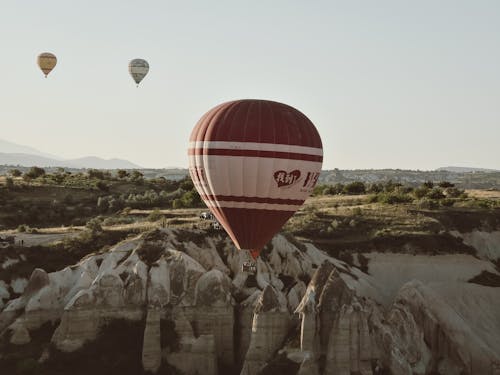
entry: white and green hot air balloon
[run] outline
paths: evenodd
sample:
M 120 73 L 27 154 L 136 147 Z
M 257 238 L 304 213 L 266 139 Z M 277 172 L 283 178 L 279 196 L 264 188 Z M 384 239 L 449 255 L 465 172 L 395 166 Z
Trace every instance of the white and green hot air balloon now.
M 130 61 L 129 66 L 129 72 L 132 77 L 137 85 L 138 86 L 139 84 L 147 74 L 149 70 L 149 65 L 147 61 L 143 59 L 134 59 Z

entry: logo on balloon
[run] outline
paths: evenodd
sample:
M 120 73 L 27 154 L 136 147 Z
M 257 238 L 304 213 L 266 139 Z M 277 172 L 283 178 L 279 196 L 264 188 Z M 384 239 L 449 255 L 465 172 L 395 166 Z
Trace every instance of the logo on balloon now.
M 290 186 L 296 183 L 299 179 L 301 174 L 299 170 L 294 170 L 290 172 L 282 171 L 284 170 L 279 170 L 274 173 L 274 178 L 277 183 L 278 187 L 289 186 Z

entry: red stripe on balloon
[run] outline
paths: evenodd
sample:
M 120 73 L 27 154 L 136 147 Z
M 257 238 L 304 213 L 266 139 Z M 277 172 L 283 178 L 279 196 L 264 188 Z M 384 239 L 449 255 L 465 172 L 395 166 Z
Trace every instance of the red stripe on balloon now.
M 323 162 L 323 156 L 314 155 L 298 153 L 280 152 L 272 151 L 250 150 L 232 149 L 198 148 L 194 149 L 192 148 L 188 150 L 188 155 L 203 155 L 226 156 L 236 156 L 255 157 L 272 158 L 285 159 L 298 160 L 319 162 Z
M 263 100 L 241 100 L 224 103 L 207 112 L 199 121 L 191 133 L 190 141 L 220 141 L 243 142 L 274 143 L 322 148 L 321 138 L 313 124 L 304 114 L 292 107 L 282 103 Z
M 274 198 L 254 197 L 234 196 L 222 195 L 200 195 L 202 199 L 210 201 L 230 201 L 235 202 L 258 203 L 278 204 L 289 205 L 302 205 L 305 200 L 298 199 L 300 200 Z
M 213 207 L 212 211 L 217 219 L 223 226 L 234 242 L 239 249 L 262 249 L 272 238 L 293 214 L 291 211 L 264 211 L 256 209 L 228 208 Z

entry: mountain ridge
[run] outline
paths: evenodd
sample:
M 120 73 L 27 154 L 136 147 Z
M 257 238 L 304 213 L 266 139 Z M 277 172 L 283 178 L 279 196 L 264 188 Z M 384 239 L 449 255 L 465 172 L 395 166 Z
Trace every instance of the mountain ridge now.
M 27 167 L 35 166 L 42 167 L 56 167 L 79 168 L 114 169 L 137 169 L 142 167 L 128 160 L 116 158 L 106 159 L 95 156 L 86 156 L 78 158 L 67 159 L 51 154 L 43 152 L 33 147 L 22 145 L 2 139 L 0 139 L 0 165 L 17 165 Z
M 88 168 L 105 169 L 138 169 L 142 167 L 127 160 L 115 158 L 109 159 L 104 159 L 99 157 L 91 156 L 73 159 L 60 160 L 31 154 L 17 153 L 6 153 L 0 152 L 0 165 L 7 165 L 31 167 L 31 166 L 46 167 Z

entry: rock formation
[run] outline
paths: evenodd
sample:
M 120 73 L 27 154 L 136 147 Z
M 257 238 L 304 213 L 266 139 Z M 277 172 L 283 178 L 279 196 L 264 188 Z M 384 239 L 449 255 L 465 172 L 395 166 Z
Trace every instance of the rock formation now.
M 77 264 L 49 274 L 40 269 L 34 270 L 20 297 L 9 300 L 8 288 L 0 282 L 0 296 L 5 306 L 0 305 L 0 333 L 9 338 L 9 345 L 22 345 L 30 342 L 32 332 L 47 322 L 58 323 L 51 339 L 54 347 L 64 352 L 79 350 L 86 343 L 98 339 L 100 330 L 111 320 L 120 319 L 138 322 L 144 326 L 142 361 L 143 369 L 154 373 L 167 364 L 183 374 L 257 374 L 268 371 L 280 360 L 299 374 L 376 374 L 389 371 L 393 374 L 493 374 L 500 361 L 500 325 L 499 288 L 467 283 L 471 277 L 484 271 L 499 275 L 492 262 L 465 255 L 455 257 L 451 266 L 448 256 L 432 257 L 386 254 L 370 254 L 369 275 L 332 257 L 310 244 L 297 246 L 282 235 L 276 236 L 257 263 L 257 275 L 251 276 L 241 271 L 241 266 L 249 255 L 236 250 L 228 239 L 217 236 L 205 238 L 203 232 L 166 229 L 145 234 L 123 242 L 106 252 L 88 256 Z M 490 254 L 496 248 L 488 241 L 487 250 Z M 478 243 L 477 236 L 467 241 Z M 439 268 L 446 276 L 436 274 Z M 44 359 L 51 354 L 44 350 Z

